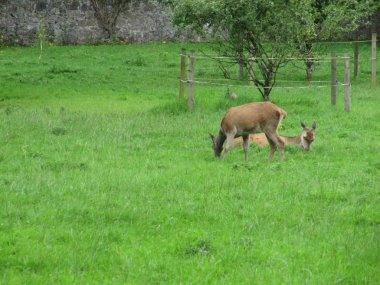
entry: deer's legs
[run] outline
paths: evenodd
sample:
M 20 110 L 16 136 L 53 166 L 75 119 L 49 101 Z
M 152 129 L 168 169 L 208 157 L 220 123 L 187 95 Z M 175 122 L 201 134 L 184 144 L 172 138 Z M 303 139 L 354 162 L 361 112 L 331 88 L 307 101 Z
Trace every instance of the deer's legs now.
M 284 144 L 281 140 L 280 138 L 279 150 L 280 156 L 280 161 L 283 161 L 284 153 Z
M 284 149 L 284 143 L 279 137 L 276 133 L 266 133 L 266 136 L 270 145 L 270 150 L 269 161 L 273 160 L 272 159 L 273 155 L 277 148 L 279 148 L 280 157 L 280 161 L 284 160 L 283 159 Z
M 248 153 L 249 141 L 249 137 L 250 136 L 246 135 L 241 136 L 243 137 L 243 144 L 245 157 L 245 161 L 248 161 Z
M 270 152 L 268 161 L 271 162 L 273 157 L 273 155 L 277 148 L 274 142 L 269 138 L 267 138 L 270 146 Z
M 234 139 L 235 135 L 233 134 L 227 134 L 226 143 L 223 153 L 222 158 L 223 160 L 225 156 L 232 147 L 233 147 L 234 143 Z

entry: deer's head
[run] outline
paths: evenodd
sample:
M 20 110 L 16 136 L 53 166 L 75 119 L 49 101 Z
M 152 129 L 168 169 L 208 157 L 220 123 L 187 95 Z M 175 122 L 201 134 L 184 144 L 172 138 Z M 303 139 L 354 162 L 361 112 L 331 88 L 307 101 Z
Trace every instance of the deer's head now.
M 313 142 L 315 138 L 315 133 L 316 125 L 317 125 L 315 121 L 314 121 L 311 128 L 306 127 L 306 125 L 302 122 L 301 121 L 301 126 L 303 129 L 303 131 L 301 135 L 301 146 L 305 149 L 303 150 L 309 151 L 310 149 L 310 147 Z
M 212 142 L 212 146 L 214 153 L 215 157 L 220 157 L 223 149 L 223 144 L 224 140 L 221 141 L 220 139 L 216 138 L 211 134 L 209 133 L 210 138 Z

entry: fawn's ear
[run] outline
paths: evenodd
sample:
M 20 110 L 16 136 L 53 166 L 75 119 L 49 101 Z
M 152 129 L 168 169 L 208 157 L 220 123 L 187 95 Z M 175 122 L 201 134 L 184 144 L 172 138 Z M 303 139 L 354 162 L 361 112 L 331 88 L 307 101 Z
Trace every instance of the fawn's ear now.
M 305 126 L 304 122 L 301 121 L 301 126 L 304 130 L 306 128 L 306 124 Z
M 312 125 L 312 127 L 315 131 L 317 125 L 316 121 L 314 121 Z

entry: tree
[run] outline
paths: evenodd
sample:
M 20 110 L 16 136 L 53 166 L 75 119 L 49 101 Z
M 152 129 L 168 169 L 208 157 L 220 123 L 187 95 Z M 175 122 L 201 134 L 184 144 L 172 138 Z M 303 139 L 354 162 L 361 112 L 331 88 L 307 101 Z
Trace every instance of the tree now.
M 303 59 L 306 66 L 306 76 L 308 81 L 311 81 L 315 63 L 314 58 L 316 47 L 315 43 L 324 40 L 334 40 L 348 33 L 356 30 L 361 26 L 367 24 L 370 16 L 380 5 L 379 1 L 373 0 L 299 0 L 293 2 L 295 16 L 300 25 L 300 29 L 297 37 L 296 46 L 297 49 Z
M 321 40 L 332 39 L 338 34 L 355 30 L 379 5 L 377 0 L 257 0 L 170 0 L 174 13 L 174 23 L 180 27 L 187 27 L 199 33 L 203 33 L 206 28 L 211 29 L 220 46 L 220 54 L 231 57 L 237 63 L 245 67 L 252 80 L 262 95 L 264 100 L 269 100 L 269 95 L 276 81 L 276 74 L 279 68 L 288 62 L 287 58 L 291 57 L 296 53 L 303 58 L 306 65 L 307 80 L 311 80 L 314 67 L 315 42 Z
M 250 77 L 265 101 L 269 100 L 270 93 L 276 81 L 276 75 L 279 68 L 288 62 L 288 57 L 294 49 L 294 40 L 298 30 L 298 22 L 294 20 L 294 13 L 289 5 L 289 1 L 278 1 L 226 0 L 199 0 L 193 1 L 186 0 L 174 2 L 174 23 L 181 27 L 190 27 L 201 34 L 205 26 L 212 30 L 220 47 L 219 51 L 222 55 L 230 57 L 238 63 L 244 65 Z
M 91 0 L 91 3 L 100 26 L 103 30 L 105 34 L 105 39 L 111 39 L 115 32 L 116 23 L 118 18 L 120 14 L 127 6 L 132 0 Z

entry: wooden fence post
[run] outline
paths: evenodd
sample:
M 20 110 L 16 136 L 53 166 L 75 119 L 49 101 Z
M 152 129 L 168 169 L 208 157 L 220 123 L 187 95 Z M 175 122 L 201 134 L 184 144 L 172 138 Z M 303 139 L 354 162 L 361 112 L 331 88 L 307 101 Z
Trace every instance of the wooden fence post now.
M 351 88 L 350 81 L 349 60 L 349 54 L 346 53 L 344 56 L 344 94 L 345 110 L 346 112 L 350 112 L 350 92 Z
M 377 37 L 376 33 L 372 33 L 372 56 L 371 73 L 371 85 L 372 87 L 376 87 L 376 49 Z
M 336 105 L 336 100 L 337 82 L 337 77 L 336 68 L 337 60 L 336 55 L 337 54 L 333 53 L 331 55 L 331 103 L 332 105 Z
M 239 53 L 239 80 L 243 80 L 244 78 L 244 68 L 243 57 L 243 53 L 241 50 Z
M 354 78 L 355 80 L 358 79 L 359 62 L 359 42 L 354 42 Z
M 183 48 L 181 50 L 181 61 L 180 78 L 180 84 L 179 99 L 183 99 L 184 97 L 184 84 L 186 80 L 186 50 L 187 49 Z
M 194 50 L 191 50 L 190 55 L 189 75 L 188 96 L 188 105 L 189 109 L 193 109 L 194 103 L 194 71 L 195 61 Z

